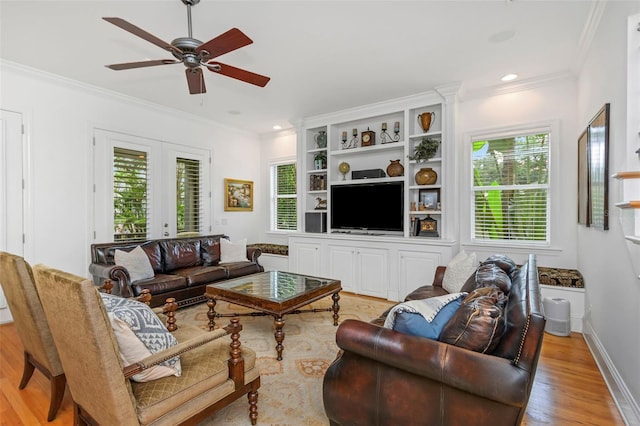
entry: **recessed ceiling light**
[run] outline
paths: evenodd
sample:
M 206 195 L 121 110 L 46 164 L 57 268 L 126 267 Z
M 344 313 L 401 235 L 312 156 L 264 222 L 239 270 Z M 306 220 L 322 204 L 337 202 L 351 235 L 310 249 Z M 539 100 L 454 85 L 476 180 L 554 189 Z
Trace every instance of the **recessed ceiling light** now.
M 282 128 L 282 126 L 278 125 L 274 125 L 273 128 L 275 130 L 281 130 Z
M 511 81 L 514 80 L 519 76 L 516 74 L 507 74 L 500 79 L 505 82 Z

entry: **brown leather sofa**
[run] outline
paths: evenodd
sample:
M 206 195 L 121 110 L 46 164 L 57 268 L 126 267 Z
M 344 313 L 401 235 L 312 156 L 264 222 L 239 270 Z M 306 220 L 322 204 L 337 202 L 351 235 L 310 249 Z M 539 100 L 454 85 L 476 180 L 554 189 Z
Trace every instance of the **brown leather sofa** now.
M 518 425 L 523 418 L 533 383 L 542 344 L 545 322 L 540 292 L 535 255 L 530 255 L 528 262 L 511 273 L 511 285 L 504 311 L 506 328 L 496 347 L 489 353 L 481 353 L 436 340 L 413 336 L 382 327 L 384 317 L 370 323 L 354 320 L 345 320 L 337 330 L 337 343 L 341 351 L 324 376 L 323 393 L 325 411 L 332 425 Z M 442 285 L 445 267 L 438 267 L 433 285 L 421 287 L 406 298 L 415 299 L 447 294 Z
M 112 293 L 124 297 L 138 297 L 144 289 L 149 289 L 151 296 L 150 306 L 154 307 L 163 305 L 167 298 L 175 298 L 180 308 L 205 301 L 204 292 L 207 284 L 265 271 L 258 261 L 261 251 L 258 247 L 247 247 L 247 261 L 220 263 L 220 238 L 228 238 L 224 234 L 205 236 L 149 240 L 141 243 L 121 242 L 91 244 L 91 263 L 89 270 L 96 285 L 102 286 L 107 279 L 111 280 L 114 286 Z M 153 278 L 140 280 L 132 283 L 127 269 L 114 263 L 115 250 L 131 251 L 139 245 L 145 251 L 155 274 Z

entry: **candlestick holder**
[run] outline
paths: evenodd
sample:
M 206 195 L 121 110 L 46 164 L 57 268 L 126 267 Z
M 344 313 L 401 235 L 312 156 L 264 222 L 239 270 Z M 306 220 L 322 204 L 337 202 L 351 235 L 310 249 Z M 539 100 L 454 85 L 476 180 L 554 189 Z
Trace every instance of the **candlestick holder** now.
M 380 136 L 381 141 L 381 145 L 382 144 L 397 142 L 400 140 L 399 131 L 400 130 L 394 130 L 394 136 L 392 136 L 385 130 L 387 129 L 383 129 Z

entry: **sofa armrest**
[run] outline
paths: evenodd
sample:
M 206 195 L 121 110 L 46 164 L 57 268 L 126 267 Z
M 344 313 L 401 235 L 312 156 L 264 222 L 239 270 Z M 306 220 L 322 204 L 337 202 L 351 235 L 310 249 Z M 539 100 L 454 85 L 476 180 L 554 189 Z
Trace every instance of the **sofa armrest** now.
M 247 247 L 247 259 L 248 259 L 253 262 L 259 264 L 258 257 L 262 254 L 262 250 L 260 248 L 256 247 Z
M 131 283 L 129 274 L 126 268 L 118 265 L 111 265 L 92 263 L 89 267 L 89 271 L 93 278 L 95 285 L 101 285 L 107 279 L 112 280 L 113 284 L 118 287 L 116 293 L 123 297 L 133 297 L 133 292 L 131 288 Z
M 400 369 L 409 373 L 476 396 L 512 406 L 521 406 L 527 402 L 528 396 L 526 392 L 529 380 L 533 380 L 530 373 L 513 364 L 507 359 L 472 351 L 437 341 L 408 335 L 362 321 L 347 319 L 338 328 L 336 339 L 338 345 L 343 351 L 340 363 L 334 363 L 331 368 L 348 368 L 349 357 L 354 357 L 353 362 L 358 363 L 358 357 L 363 357 L 375 361 L 381 368 Z
M 442 287 L 443 280 L 445 271 L 446 270 L 446 266 L 437 266 L 434 276 L 434 279 L 432 285 L 435 287 Z

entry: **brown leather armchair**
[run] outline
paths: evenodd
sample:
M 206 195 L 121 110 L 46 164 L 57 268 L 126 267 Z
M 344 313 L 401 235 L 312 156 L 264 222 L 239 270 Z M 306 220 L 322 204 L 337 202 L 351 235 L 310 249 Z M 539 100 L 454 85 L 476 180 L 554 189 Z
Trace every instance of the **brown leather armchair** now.
M 404 334 L 375 324 L 354 320 L 346 320 L 339 326 L 336 339 L 341 352 L 325 374 L 323 386 L 324 407 L 331 425 L 518 425 L 523 418 L 533 383 L 541 348 L 545 324 L 535 257 L 530 255 L 529 261 L 514 274 L 505 310 L 506 329 L 497 347 L 490 353 L 482 353 L 434 340 Z M 441 287 L 442 268 L 433 285 L 419 290 L 434 295 L 447 294 Z

